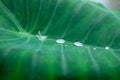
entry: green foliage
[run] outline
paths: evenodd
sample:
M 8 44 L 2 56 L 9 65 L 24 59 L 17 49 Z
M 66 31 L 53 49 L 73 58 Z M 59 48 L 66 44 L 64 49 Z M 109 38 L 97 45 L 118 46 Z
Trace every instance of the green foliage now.
M 120 48 L 119 50 L 120 44 L 120 20 L 119 16 L 103 7 L 101 4 L 94 3 L 90 1 L 86 0 L 0 0 L 0 80 L 64 80 L 95 80 L 119 80 L 120 68 Z M 58 39 L 62 39 L 66 41 L 63 43 L 57 43 L 56 40 Z M 82 46 L 76 46 L 74 42 L 81 42 Z M 43 40 L 40 39 L 45 37 L 46 36 L 48 37 Z M 39 36 L 38 34 L 39 30 L 40 31 Z M 38 35 L 38 37 L 34 36 Z

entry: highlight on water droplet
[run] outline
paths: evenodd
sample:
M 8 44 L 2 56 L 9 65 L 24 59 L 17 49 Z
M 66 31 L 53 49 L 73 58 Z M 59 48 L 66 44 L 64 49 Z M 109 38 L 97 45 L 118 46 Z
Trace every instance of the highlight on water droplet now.
M 60 44 L 66 43 L 65 42 L 65 40 L 63 39 L 57 39 L 56 42 Z
M 96 50 L 96 48 L 93 48 L 93 50 Z
M 105 49 L 108 50 L 109 48 L 110 47 L 106 46 Z
M 74 42 L 74 45 L 77 46 L 82 46 L 84 45 L 80 42 Z

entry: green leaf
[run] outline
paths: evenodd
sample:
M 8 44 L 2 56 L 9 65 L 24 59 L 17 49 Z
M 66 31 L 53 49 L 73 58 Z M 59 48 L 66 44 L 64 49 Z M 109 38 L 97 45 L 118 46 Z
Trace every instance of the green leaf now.
M 120 29 L 120 16 L 113 12 L 108 10 L 100 4 L 96 3 L 86 0 L 0 0 L 0 80 L 64 80 L 95 80 L 119 80 L 120 68 Z

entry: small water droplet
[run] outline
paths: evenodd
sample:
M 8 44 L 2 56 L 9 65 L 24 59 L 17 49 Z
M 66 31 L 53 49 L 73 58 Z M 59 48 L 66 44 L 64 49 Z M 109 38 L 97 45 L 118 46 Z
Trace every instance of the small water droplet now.
M 96 48 L 93 48 L 93 50 L 96 50 Z
M 45 40 L 47 37 L 48 36 L 40 36 L 39 40 Z
M 60 44 L 66 43 L 65 42 L 65 40 L 63 39 L 57 39 L 56 42 Z
M 36 36 L 39 40 L 44 41 L 47 37 L 48 36 L 44 36 L 36 35 Z
M 74 45 L 77 46 L 82 46 L 84 45 L 80 42 L 74 42 Z
M 108 50 L 109 48 L 110 47 L 106 46 L 105 49 Z

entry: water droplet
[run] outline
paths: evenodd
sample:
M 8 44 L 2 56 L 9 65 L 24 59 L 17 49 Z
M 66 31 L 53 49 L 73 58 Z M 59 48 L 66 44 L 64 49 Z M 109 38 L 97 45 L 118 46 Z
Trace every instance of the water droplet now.
M 39 40 L 45 40 L 47 37 L 48 36 L 40 36 Z
M 106 46 L 105 49 L 108 50 L 109 48 L 110 47 Z
M 60 44 L 66 43 L 65 42 L 65 40 L 63 39 L 57 39 L 56 42 Z
M 46 36 L 42 36 L 40 31 L 38 31 L 38 35 L 34 35 L 40 40 L 43 41 L 48 37 Z
M 77 46 L 82 46 L 84 45 L 80 42 L 75 42 L 74 45 Z
M 48 36 L 44 36 L 36 35 L 36 36 L 39 40 L 44 41 L 47 37 Z
M 96 50 L 96 48 L 93 48 L 93 50 Z

